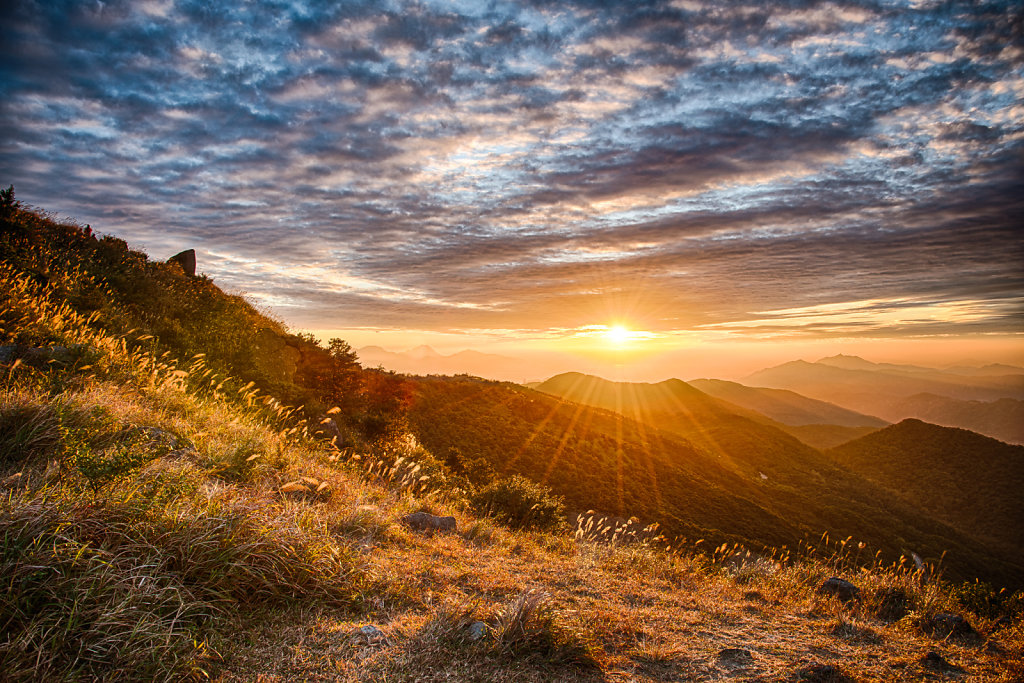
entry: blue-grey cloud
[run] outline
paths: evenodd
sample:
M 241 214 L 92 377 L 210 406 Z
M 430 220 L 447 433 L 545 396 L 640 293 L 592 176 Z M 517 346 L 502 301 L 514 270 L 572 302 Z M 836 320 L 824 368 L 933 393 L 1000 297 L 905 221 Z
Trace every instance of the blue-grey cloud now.
M 697 2 L 459 2 L 455 0 L 332 2 L 285 0 L 234 4 L 179 0 L 91 3 L 18 0 L 0 30 L 0 184 L 14 183 L 21 199 L 117 234 L 159 256 L 196 246 L 205 270 L 228 288 L 247 291 L 302 328 L 411 327 L 430 329 L 519 329 L 587 325 L 610 310 L 630 308 L 653 330 L 698 329 L 762 320 L 757 313 L 873 300 L 944 306 L 973 301 L 970 316 L 878 327 L 829 320 L 804 332 L 878 335 L 1021 332 L 1017 298 L 1024 284 L 1024 203 L 1024 23 L 1014 2 Z

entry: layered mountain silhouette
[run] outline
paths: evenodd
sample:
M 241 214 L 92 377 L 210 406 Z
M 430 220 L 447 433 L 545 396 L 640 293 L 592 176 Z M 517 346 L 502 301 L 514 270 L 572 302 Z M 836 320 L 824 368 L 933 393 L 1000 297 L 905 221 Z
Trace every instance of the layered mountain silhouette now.
M 846 409 L 834 404 L 809 398 L 788 390 L 752 387 L 729 381 L 713 379 L 689 380 L 689 384 L 712 396 L 749 410 L 755 411 L 769 419 L 760 421 L 773 425 L 809 445 L 819 448 L 829 448 L 865 435 L 889 424 L 881 419 Z
M 790 390 L 808 397 L 833 403 L 846 408 L 894 422 L 909 418 L 932 420 L 946 426 L 967 428 L 1002 440 L 1021 442 L 1021 402 L 1024 397 L 1024 369 L 1003 365 L 943 370 L 918 366 L 873 363 L 858 357 L 839 355 L 814 362 L 794 361 L 756 372 L 742 380 L 747 385 Z
M 668 533 L 716 542 L 739 540 L 752 547 L 794 545 L 828 531 L 833 538 L 863 540 L 892 558 L 913 552 L 936 561 L 945 550 L 951 576 L 985 576 L 1004 586 L 1024 582 L 1024 568 L 1019 557 L 929 515 L 910 502 L 768 423 L 764 416 L 709 395 L 678 379 L 655 384 L 617 383 L 577 373 L 565 373 L 541 383 L 536 391 L 521 386 L 464 378 L 426 378 L 415 381 L 417 398 L 409 418 L 412 430 L 426 447 L 440 456 L 453 449 L 463 457 L 484 458 L 498 473 L 522 473 L 549 486 L 577 511 L 591 509 L 617 516 L 635 515 L 646 521 L 660 521 Z

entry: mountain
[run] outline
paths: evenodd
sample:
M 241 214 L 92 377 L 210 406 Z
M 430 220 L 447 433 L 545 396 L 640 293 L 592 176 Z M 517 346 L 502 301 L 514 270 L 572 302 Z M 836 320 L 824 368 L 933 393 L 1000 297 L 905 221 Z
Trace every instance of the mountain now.
M 812 425 L 835 425 L 847 427 L 882 427 L 888 425 L 886 421 L 843 408 L 834 404 L 809 398 L 792 391 L 776 389 L 751 387 L 739 383 L 714 379 L 698 379 L 687 382 L 692 386 L 712 396 L 760 413 L 778 422 L 791 426 Z
M 747 385 L 791 390 L 806 396 L 895 422 L 914 416 L 914 402 L 906 403 L 907 399 L 920 394 L 928 394 L 963 401 L 993 402 L 1004 398 L 1024 400 L 1024 374 L 967 374 L 920 367 L 872 363 L 856 357 L 840 356 L 823 359 L 818 362 L 794 361 L 756 372 L 742 380 Z M 1004 435 L 1012 426 L 1003 424 L 985 426 L 988 436 Z M 982 427 L 981 422 L 966 422 L 969 417 L 954 419 L 958 423 Z
M 826 452 L 839 463 L 962 531 L 998 544 L 1024 561 L 1024 465 L 1024 446 L 1010 445 L 966 430 L 937 426 L 911 418 Z
M 575 415 L 562 429 L 567 443 L 578 442 L 575 424 L 590 419 L 586 406 L 613 410 L 636 425 L 648 443 L 681 437 L 694 446 L 685 457 L 669 457 L 669 463 L 686 463 L 693 472 L 726 472 L 730 478 L 715 480 L 766 513 L 762 533 L 770 528 L 775 536 L 789 530 L 775 527 L 771 519 L 780 519 L 808 534 L 815 527 L 866 541 L 891 553 L 900 545 L 900 552 L 920 552 L 917 547 L 943 547 L 942 525 L 916 509 L 912 503 L 895 499 L 889 492 L 777 428 L 757 421 L 738 407 L 712 397 L 677 379 L 654 384 L 618 383 L 576 373 L 565 373 L 543 382 L 537 390 L 578 404 Z M 950 551 L 950 563 L 960 573 L 983 557 L 989 558 L 1007 581 L 1024 581 L 1024 569 L 1016 558 L 987 548 L 963 532 L 947 538 L 960 549 Z M 586 465 L 584 473 L 614 482 L 629 477 L 632 471 L 613 469 L 607 461 Z M 694 497 L 696 488 L 681 487 L 680 491 Z M 536 428 L 520 428 L 528 436 Z M 729 528 L 729 521 L 723 518 L 721 528 Z M 551 417 L 566 409 L 550 410 Z M 659 483 L 664 475 L 651 475 Z M 652 453 L 662 453 L 662 449 L 650 449 Z
M 1008 398 L 1003 398 L 993 401 L 960 400 L 927 393 L 921 393 L 902 399 L 892 409 L 893 413 L 948 427 L 957 427 L 979 433 L 1012 444 L 1024 444 L 1024 401 Z

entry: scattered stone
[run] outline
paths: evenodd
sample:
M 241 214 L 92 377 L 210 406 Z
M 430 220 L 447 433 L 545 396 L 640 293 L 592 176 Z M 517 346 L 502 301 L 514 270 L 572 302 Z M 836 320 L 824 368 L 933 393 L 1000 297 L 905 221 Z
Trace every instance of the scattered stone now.
M 718 661 L 721 665 L 732 668 L 748 666 L 753 664 L 753 654 L 748 650 L 737 648 L 724 648 L 718 652 Z
M 91 347 L 85 344 L 74 344 L 69 346 L 57 345 L 45 347 L 34 347 L 16 344 L 0 345 L 0 363 L 9 363 L 17 361 L 36 367 L 43 367 L 50 364 L 57 363 L 64 366 L 82 359 L 85 354 L 90 351 Z
M 814 663 L 801 668 L 796 672 L 797 680 L 809 683 L 853 683 L 854 679 L 843 673 L 839 666 L 828 664 L 824 664 Z
M 1005 628 L 1013 625 L 1013 619 L 1006 615 L 1001 616 L 993 622 L 992 627 L 995 630 Z
M 743 599 L 754 602 L 766 602 L 765 598 L 761 592 L 757 591 L 746 591 L 743 595 Z
M 401 518 L 402 522 L 412 529 L 432 533 L 436 531 L 450 531 L 454 532 L 456 529 L 456 521 L 454 517 L 450 516 L 445 517 L 432 515 L 425 512 L 415 512 Z
M 961 673 L 965 671 L 960 667 L 952 664 L 935 651 L 930 651 L 926 656 L 922 657 L 919 663 L 926 668 L 941 672 L 950 673 Z
M 351 634 L 351 640 L 353 644 L 380 645 L 385 645 L 389 644 L 387 637 L 379 628 L 373 625 L 364 625 L 354 630 Z
M 178 253 L 168 259 L 167 263 L 178 263 L 182 268 L 186 275 L 195 277 L 197 263 L 195 249 L 189 249 Z
M 325 414 L 318 424 L 315 430 L 316 435 L 325 440 L 329 441 L 339 448 L 342 446 L 343 438 L 340 430 L 334 419 Z
M 874 595 L 872 602 L 875 615 L 884 620 L 892 622 L 898 621 L 907 615 L 910 610 L 911 598 L 903 588 L 897 587 L 886 587 L 878 590 Z
M 834 595 L 844 602 L 849 602 L 859 597 L 860 589 L 849 581 L 836 577 L 831 577 L 822 583 L 818 588 L 818 592 Z
M 11 344 L 9 345 L 0 345 L 0 363 L 6 363 L 16 358 L 19 353 L 19 349 L 24 348 L 17 345 Z
M 487 631 L 487 627 L 485 623 L 481 621 L 475 621 L 468 626 L 469 638 L 473 641 L 478 641 L 484 638 Z
M 941 613 L 935 615 L 928 621 L 926 630 L 930 632 L 932 636 L 939 638 L 956 638 L 963 639 L 976 637 L 977 633 L 970 623 L 960 615 L 947 613 Z

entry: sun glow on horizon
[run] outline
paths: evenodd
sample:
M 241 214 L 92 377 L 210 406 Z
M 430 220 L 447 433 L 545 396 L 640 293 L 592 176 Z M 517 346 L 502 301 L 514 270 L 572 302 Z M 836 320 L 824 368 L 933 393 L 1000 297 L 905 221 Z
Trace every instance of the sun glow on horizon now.
M 608 327 L 603 333 L 604 339 L 614 346 L 623 346 L 634 338 L 634 333 L 628 328 L 621 324 L 615 324 Z

